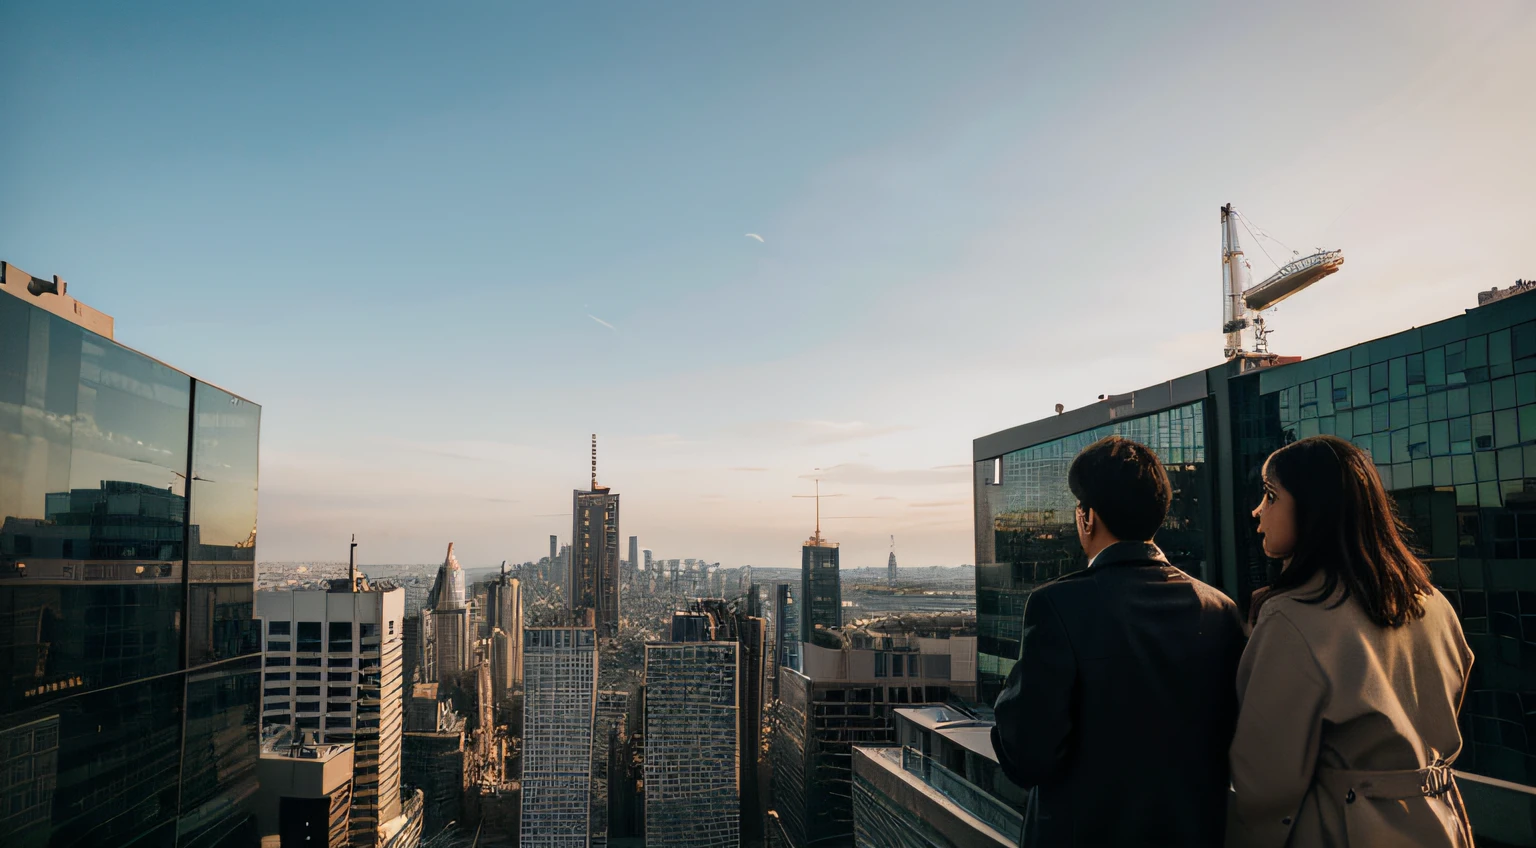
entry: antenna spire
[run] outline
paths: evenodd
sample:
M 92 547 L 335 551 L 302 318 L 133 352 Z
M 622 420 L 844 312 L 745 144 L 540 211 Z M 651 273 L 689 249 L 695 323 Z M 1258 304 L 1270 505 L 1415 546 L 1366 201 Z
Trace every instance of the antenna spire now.
M 357 592 L 357 574 L 355 560 L 355 550 L 358 545 L 356 541 L 355 532 L 351 537 L 349 552 L 349 584 L 352 592 Z
M 591 439 L 591 488 L 594 492 L 598 488 L 597 479 L 597 438 L 596 434 L 592 434 Z
M 816 486 L 816 494 L 815 498 L 816 506 L 816 518 L 815 537 L 819 543 L 821 538 L 819 523 L 819 478 L 817 478 L 815 482 Z

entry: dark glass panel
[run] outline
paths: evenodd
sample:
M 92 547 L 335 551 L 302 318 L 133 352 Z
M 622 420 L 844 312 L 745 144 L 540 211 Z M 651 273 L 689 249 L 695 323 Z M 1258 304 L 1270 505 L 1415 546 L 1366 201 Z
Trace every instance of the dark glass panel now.
M 192 511 L 190 533 L 188 634 L 190 663 L 196 665 L 259 652 L 259 643 L 253 619 L 258 443 L 260 411 L 259 406 L 199 381 L 195 386 L 195 404 Z
M 205 846 L 247 844 L 255 837 L 252 811 L 257 785 L 260 674 L 258 657 L 253 656 L 220 665 L 216 670 L 194 671 L 188 675 L 186 732 L 184 745 L 178 846 Z
M 1406 362 L 1405 358 L 1398 357 L 1389 361 L 1389 392 L 1392 399 L 1406 397 L 1408 384 Z
M 1478 383 L 1469 386 L 1470 400 L 1470 411 L 1474 414 L 1491 411 L 1494 407 L 1492 397 L 1492 388 L 1490 383 Z
M 14 781 L 19 772 L 11 771 L 11 803 L 31 795 L 38 803 L 21 810 L 23 821 L 8 823 L 5 845 L 96 846 L 123 845 L 168 847 L 174 845 L 182 714 L 182 677 L 173 673 L 162 677 L 68 697 L 44 707 L 6 716 L 6 730 L 0 730 L 0 747 L 6 751 L 5 768 L 12 769 L 24 759 L 31 761 L 26 780 L 35 785 L 19 796 Z
M 1426 396 L 1429 420 L 1442 420 L 1448 418 L 1449 414 L 1447 404 L 1447 394 L 1444 392 L 1437 392 Z
M 1515 378 L 1509 377 L 1491 382 L 1493 405 L 1493 409 L 1504 409 L 1516 406 L 1517 402 L 1515 382 Z
M 0 453 L 0 654 L 7 662 L 0 670 L 0 707 L 15 710 L 96 686 L 112 685 L 176 669 L 179 660 L 178 625 L 184 506 L 179 475 L 185 473 L 189 377 L 14 298 L 0 297 L 0 438 L 6 446 Z

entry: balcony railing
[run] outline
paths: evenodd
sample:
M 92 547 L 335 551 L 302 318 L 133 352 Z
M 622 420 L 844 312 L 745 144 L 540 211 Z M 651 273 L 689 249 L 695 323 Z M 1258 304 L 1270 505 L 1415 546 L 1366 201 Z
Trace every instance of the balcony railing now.
M 917 776 L 933 788 L 1001 834 L 1012 836 L 1021 832 L 1023 817 L 1019 812 L 912 747 L 902 747 L 902 763 L 905 770 Z

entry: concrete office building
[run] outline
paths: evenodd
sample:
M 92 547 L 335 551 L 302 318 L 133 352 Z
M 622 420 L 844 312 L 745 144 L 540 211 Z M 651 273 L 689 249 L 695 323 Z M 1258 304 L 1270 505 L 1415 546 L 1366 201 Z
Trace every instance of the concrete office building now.
M 332 581 L 332 589 L 261 592 L 257 597 L 257 613 L 265 623 L 265 682 L 262 707 L 262 725 L 281 725 L 316 734 L 321 743 L 352 743 L 355 770 L 350 827 L 351 843 L 358 848 L 374 847 L 385 824 L 401 815 L 401 744 L 404 717 L 402 685 L 404 589 L 371 586 L 365 578 Z
M 595 630 L 590 627 L 527 628 L 524 635 L 524 693 L 521 830 L 523 848 L 589 848 L 591 774 L 595 699 L 598 673 Z
M 853 835 L 852 788 L 852 749 L 854 745 L 889 745 L 895 741 L 895 709 L 915 705 L 943 705 L 952 698 L 967 700 L 975 698 L 974 654 L 976 642 L 973 623 L 960 627 L 926 623 L 914 629 L 895 624 L 828 633 L 842 645 L 836 649 L 813 644 L 802 644 L 802 671 L 787 667 L 780 668 L 780 698 L 771 755 L 775 812 L 768 836 L 791 848 L 848 844 Z
M 67 284 L 0 262 L 0 633 L 5 633 L 4 673 L 0 680 L 0 833 L 7 848 L 53 845 L 246 845 L 256 840 L 255 800 L 259 756 L 260 642 L 254 617 L 259 406 L 113 341 L 114 320 L 69 296 Z
M 492 612 L 491 623 L 493 630 L 493 649 L 495 648 L 494 631 L 498 629 L 504 634 L 507 642 L 504 650 L 493 663 L 493 672 L 499 697 L 521 686 L 522 676 L 522 646 L 523 628 L 521 583 L 517 578 L 511 577 L 504 567 L 501 575 L 489 585 L 489 600 Z
M 277 835 L 279 848 L 342 848 L 350 844 L 349 817 L 354 766 L 352 746 L 347 744 L 324 744 L 305 740 L 312 732 L 297 733 L 285 728 L 264 737 L 258 766 L 259 784 L 257 811 L 259 831 L 263 838 Z

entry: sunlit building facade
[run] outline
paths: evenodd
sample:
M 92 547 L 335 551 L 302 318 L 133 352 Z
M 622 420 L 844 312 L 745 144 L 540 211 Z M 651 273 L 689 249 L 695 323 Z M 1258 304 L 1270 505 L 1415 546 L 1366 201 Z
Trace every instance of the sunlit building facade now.
M 647 844 L 692 848 L 736 848 L 742 841 L 740 714 L 741 703 L 740 646 L 735 642 L 698 641 L 682 643 L 652 643 L 645 645 L 646 725 L 644 776 Z

